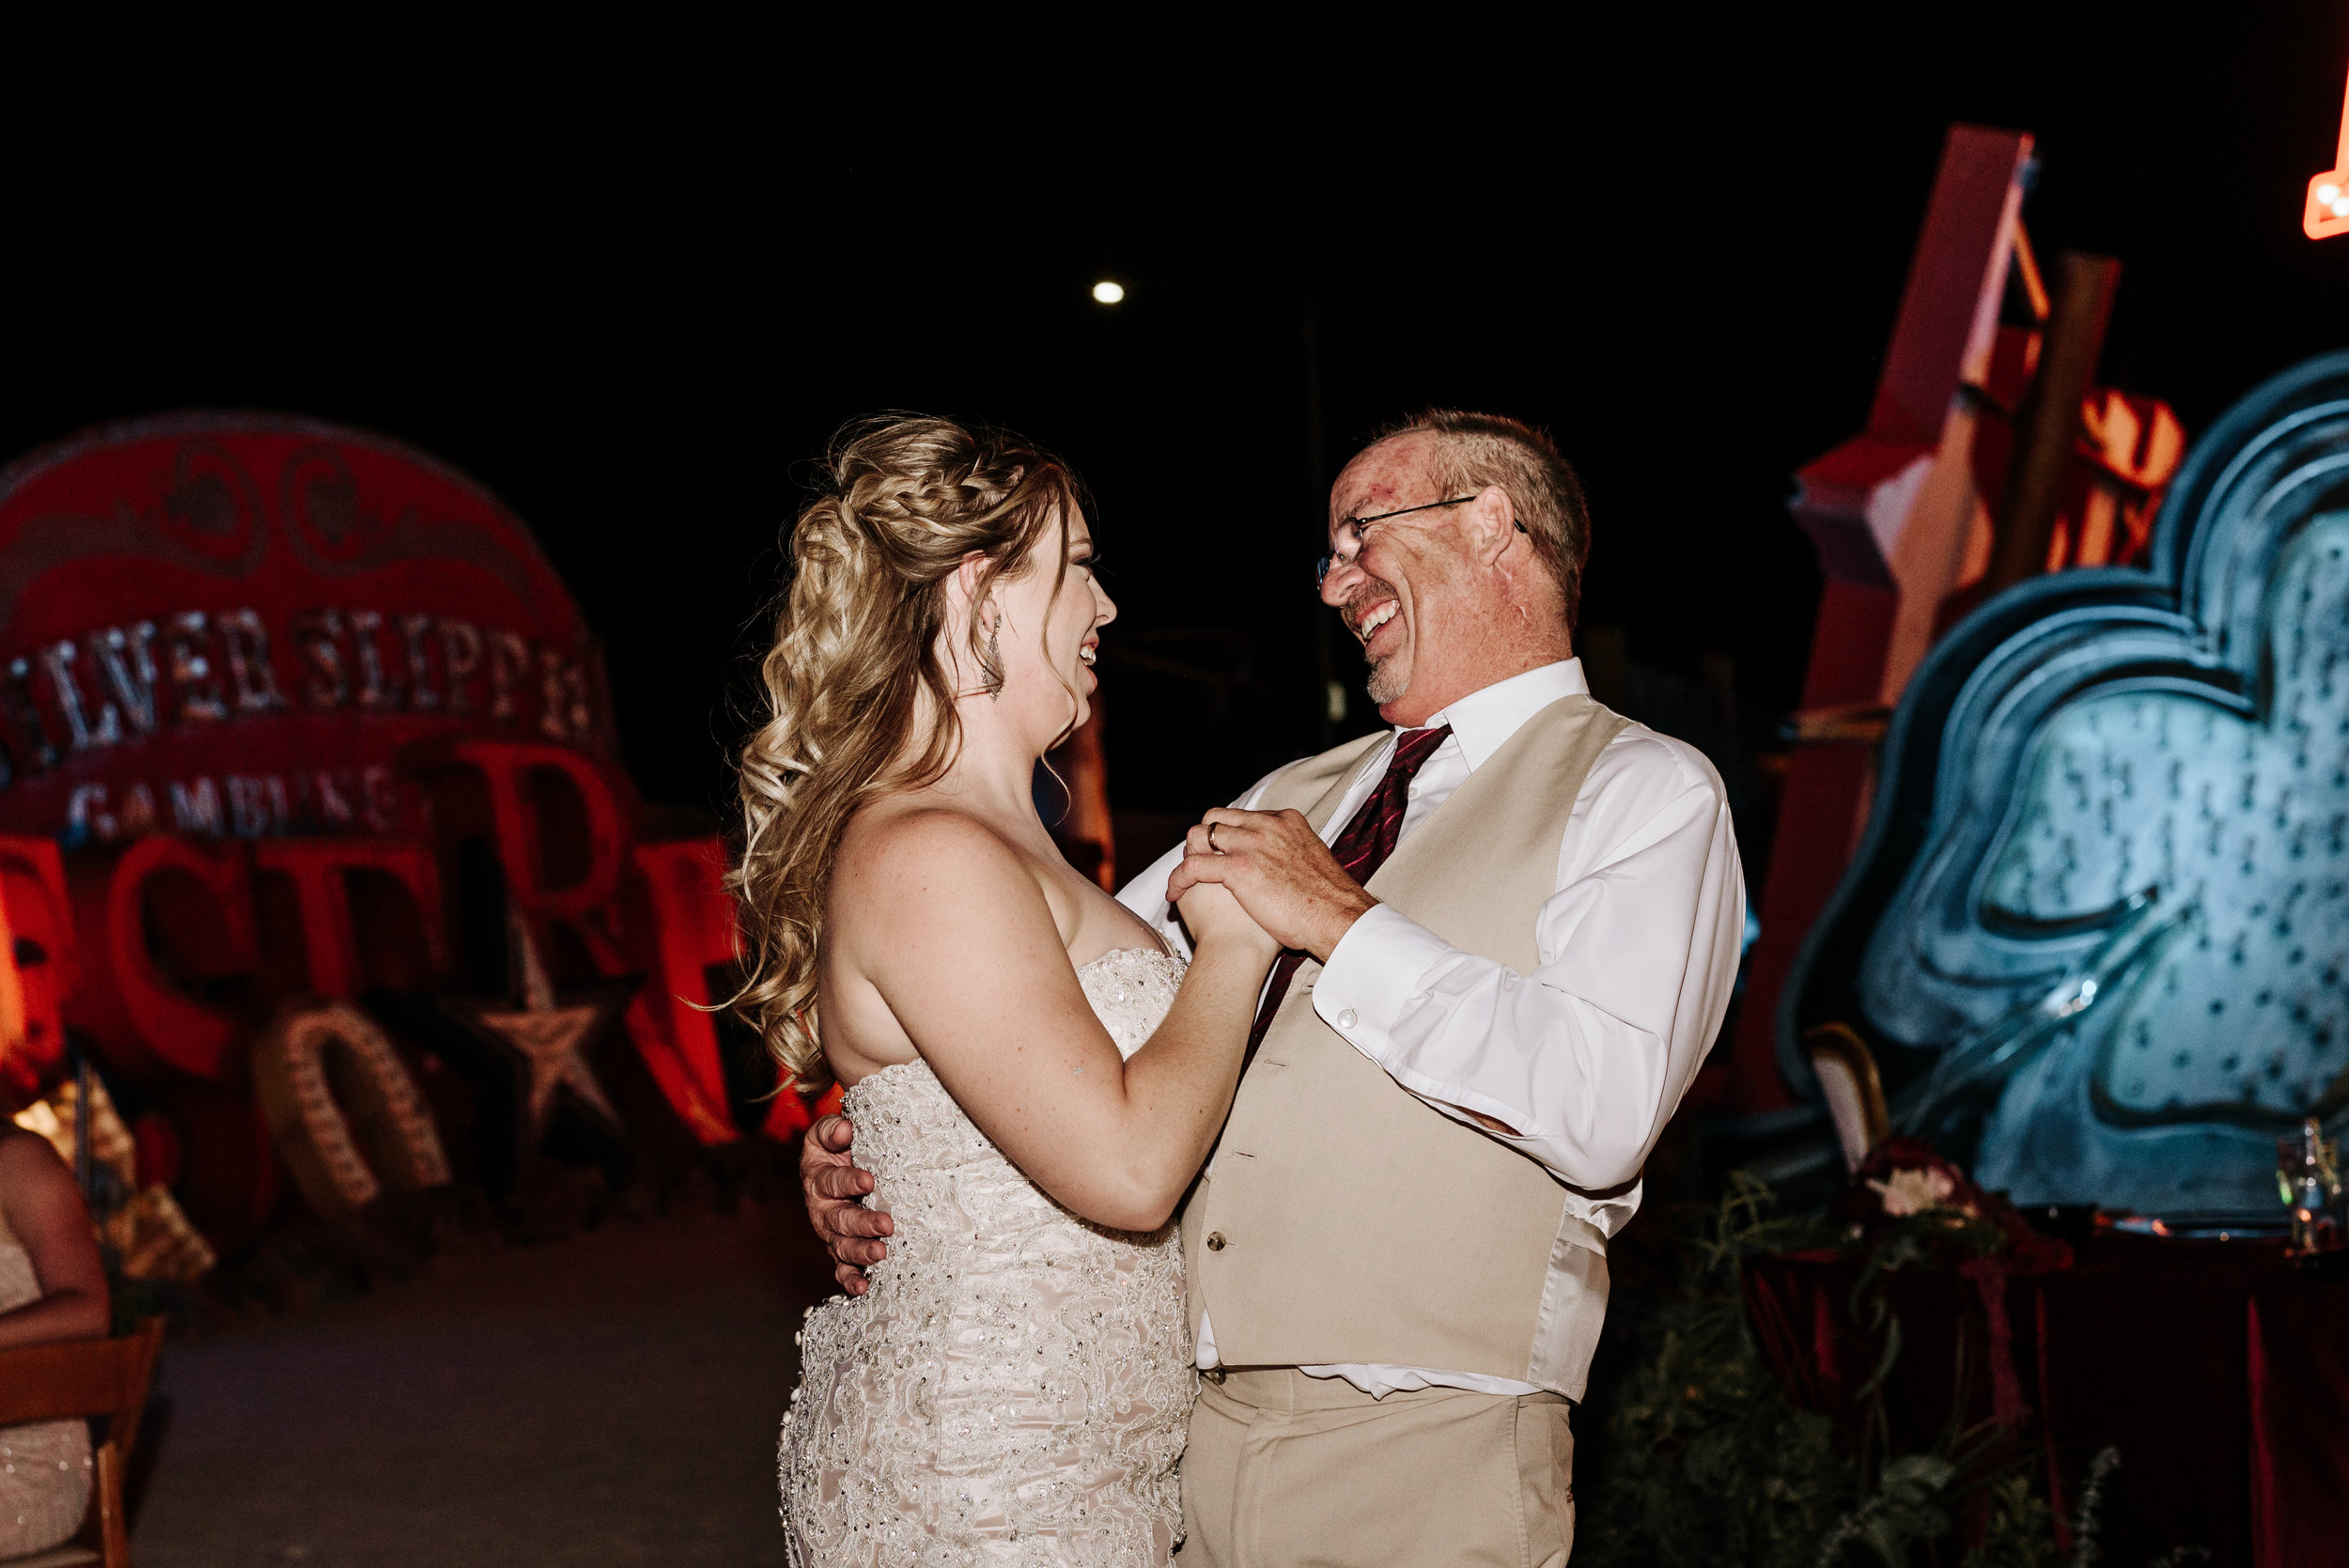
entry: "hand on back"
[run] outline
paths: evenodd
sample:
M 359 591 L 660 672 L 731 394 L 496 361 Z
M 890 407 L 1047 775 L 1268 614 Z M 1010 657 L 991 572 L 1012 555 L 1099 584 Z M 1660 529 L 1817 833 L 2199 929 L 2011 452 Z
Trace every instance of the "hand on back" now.
M 832 1259 L 835 1278 L 843 1290 L 854 1296 L 870 1288 L 863 1271 L 886 1257 L 885 1238 L 894 1233 L 891 1216 L 864 1207 L 860 1200 L 874 1189 L 872 1175 L 853 1163 L 853 1127 L 846 1116 L 835 1114 L 819 1119 L 804 1133 L 800 1163 L 804 1197 L 812 1227 Z

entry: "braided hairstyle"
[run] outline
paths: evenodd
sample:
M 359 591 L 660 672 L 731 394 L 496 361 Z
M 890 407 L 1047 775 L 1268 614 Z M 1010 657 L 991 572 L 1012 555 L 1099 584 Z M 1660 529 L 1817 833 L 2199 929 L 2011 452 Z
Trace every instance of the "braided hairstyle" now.
M 801 510 L 789 538 L 791 574 L 773 644 L 760 666 L 769 715 L 744 746 L 738 772 L 745 835 L 740 862 L 727 880 L 738 900 L 748 975 L 729 1004 L 757 1030 L 795 1087 L 812 1091 L 829 1081 L 816 1018 L 817 971 L 829 876 L 845 827 L 857 811 L 882 794 L 936 782 L 953 763 L 960 742 L 954 668 L 941 654 L 948 620 L 948 583 L 968 556 L 985 558 L 972 600 L 981 604 L 996 582 L 1023 573 L 1047 534 L 1057 529 L 1055 594 L 1066 575 L 1066 532 L 1081 499 L 1077 478 L 1053 456 L 1005 431 L 971 431 L 945 419 L 887 414 L 842 427 L 826 452 L 829 492 Z M 981 671 L 990 691 L 1003 683 L 1002 662 L 972 616 L 965 668 Z

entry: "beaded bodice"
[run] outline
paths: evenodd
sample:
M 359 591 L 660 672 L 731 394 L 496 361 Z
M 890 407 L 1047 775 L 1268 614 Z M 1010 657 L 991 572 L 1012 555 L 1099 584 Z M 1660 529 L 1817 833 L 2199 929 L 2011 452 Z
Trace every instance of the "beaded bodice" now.
M 843 1110 L 855 1127 L 855 1158 L 876 1180 L 868 1204 L 894 1216 L 897 1236 L 880 1271 L 919 1269 L 940 1250 L 981 1246 L 993 1255 L 1015 1256 L 1025 1236 L 1083 1224 L 1032 1184 L 963 1113 L 926 1063 L 919 1060 L 870 1074 L 844 1095 Z M 1149 950 L 1113 950 L 1079 970 L 1080 984 L 1122 1055 L 1130 1056 L 1145 1043 L 1171 1003 L 1183 970 L 1178 961 Z
M 1193 1391 L 1179 1251 L 1172 1225 L 1143 1236 L 1082 1221 L 1034 1186 L 965 1115 L 926 1063 L 915 1061 L 868 1076 L 844 1096 L 859 1162 L 875 1175 L 871 1203 L 894 1216 L 895 1233 L 863 1297 L 837 1297 L 813 1312 L 801 1335 L 802 1384 L 782 1434 L 781 1463 L 786 1532 L 798 1561 L 831 1565 L 960 1561 L 983 1547 L 989 1561 L 1120 1565 L 1164 1562 L 1174 1544 L 1180 1510 L 1174 1471 Z M 1155 950 L 1116 950 L 1082 967 L 1079 983 L 1122 1054 L 1131 1056 L 1159 1026 L 1180 986 L 1182 964 Z

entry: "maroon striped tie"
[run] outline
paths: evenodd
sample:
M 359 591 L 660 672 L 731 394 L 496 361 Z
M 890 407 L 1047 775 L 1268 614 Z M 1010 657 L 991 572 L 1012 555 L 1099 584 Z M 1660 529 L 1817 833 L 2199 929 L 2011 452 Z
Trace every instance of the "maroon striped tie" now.
M 1365 884 L 1394 850 L 1408 805 L 1410 782 L 1435 749 L 1452 733 L 1449 725 L 1403 733 L 1380 783 L 1359 808 L 1330 849 L 1340 864 L 1357 883 Z M 1296 972 L 1308 955 L 1300 950 L 1286 950 L 1277 961 L 1249 1038 L 1241 1069 L 1245 1074 L 1285 996 Z

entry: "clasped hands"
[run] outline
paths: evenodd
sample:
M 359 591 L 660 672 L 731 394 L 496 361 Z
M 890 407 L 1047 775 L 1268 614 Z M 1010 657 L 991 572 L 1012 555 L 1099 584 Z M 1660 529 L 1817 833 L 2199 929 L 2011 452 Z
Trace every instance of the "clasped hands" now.
M 1197 884 L 1211 883 L 1225 887 L 1252 919 L 1284 947 L 1303 951 L 1325 962 L 1354 922 L 1377 904 L 1344 869 L 1300 812 L 1261 812 L 1218 807 L 1186 835 L 1184 858 L 1170 877 L 1166 894 L 1171 906 Z M 800 1166 L 812 1223 L 833 1260 L 836 1281 L 848 1295 L 861 1295 L 869 1287 L 863 1270 L 883 1259 L 894 1221 L 885 1213 L 865 1208 L 861 1201 L 874 1188 L 871 1175 L 852 1163 L 853 1130 L 847 1118 L 832 1114 L 815 1123 L 803 1139 Z
M 1212 883 L 1226 887 L 1251 917 L 1285 948 L 1304 951 L 1325 963 L 1350 927 L 1377 903 L 1342 867 L 1302 814 L 1295 810 L 1262 812 L 1220 807 L 1210 811 L 1186 836 L 1184 857 L 1169 878 L 1167 899 L 1175 904 L 1194 884 Z

